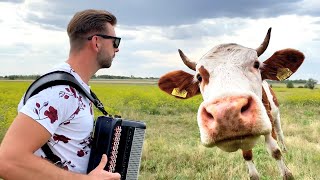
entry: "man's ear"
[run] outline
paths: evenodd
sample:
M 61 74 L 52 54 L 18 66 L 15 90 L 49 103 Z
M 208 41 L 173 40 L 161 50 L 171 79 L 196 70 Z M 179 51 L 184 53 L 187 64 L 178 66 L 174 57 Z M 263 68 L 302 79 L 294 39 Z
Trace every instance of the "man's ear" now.
M 192 97 L 200 93 L 198 82 L 199 81 L 194 81 L 194 77 L 193 75 L 188 73 L 181 70 L 176 70 L 178 71 L 173 71 L 168 73 L 164 75 L 159 79 L 158 84 L 159 88 L 169 94 L 175 97 L 185 99 Z
M 262 67 L 260 68 L 261 72 L 262 79 L 267 79 L 281 81 L 286 79 L 290 77 L 300 66 L 303 62 L 305 57 L 304 58 L 304 54 L 297 50 L 293 49 L 285 49 L 275 52 L 268 60 L 264 61 Z

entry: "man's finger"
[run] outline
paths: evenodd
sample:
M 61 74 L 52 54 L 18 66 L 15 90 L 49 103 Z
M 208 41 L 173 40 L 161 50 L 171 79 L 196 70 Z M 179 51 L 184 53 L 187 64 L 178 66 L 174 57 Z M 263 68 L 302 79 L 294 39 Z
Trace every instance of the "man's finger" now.
M 118 173 L 113 173 L 114 177 L 112 178 L 116 179 L 120 179 L 121 177 L 122 176 Z
M 104 154 L 103 153 L 101 160 L 99 164 L 96 168 L 97 169 L 101 169 L 102 171 L 105 167 L 107 163 L 108 159 L 106 155 Z

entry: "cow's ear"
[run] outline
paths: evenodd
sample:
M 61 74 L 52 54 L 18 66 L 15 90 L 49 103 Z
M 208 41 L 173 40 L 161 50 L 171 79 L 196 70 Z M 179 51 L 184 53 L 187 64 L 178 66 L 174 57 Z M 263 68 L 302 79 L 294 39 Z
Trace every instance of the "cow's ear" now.
M 173 71 L 166 74 L 161 77 L 158 82 L 158 85 L 160 89 L 173 96 L 178 98 L 185 99 L 192 97 L 200 93 L 198 82 L 194 80 L 194 76 L 193 75 L 188 73 L 181 70 L 177 70 L 179 71 Z
M 267 79 L 281 81 L 286 79 L 290 77 L 300 66 L 303 62 L 305 57 L 304 58 L 304 54 L 297 50 L 293 49 L 285 49 L 275 52 L 268 60 L 264 61 L 262 67 L 260 68 L 261 72 L 262 79 Z

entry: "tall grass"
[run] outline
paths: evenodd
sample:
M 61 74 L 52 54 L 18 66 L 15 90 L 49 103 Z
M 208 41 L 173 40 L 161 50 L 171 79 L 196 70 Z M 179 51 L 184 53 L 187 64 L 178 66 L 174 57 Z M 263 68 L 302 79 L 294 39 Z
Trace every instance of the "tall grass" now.
M 103 102 L 108 112 L 121 115 L 124 119 L 142 120 L 146 122 L 147 128 L 143 152 L 142 161 L 139 179 L 145 180 L 160 179 L 192 179 L 248 179 L 247 169 L 240 151 L 232 153 L 227 153 L 215 148 L 205 148 L 200 143 L 199 132 L 196 120 L 196 114 L 198 107 L 202 100 L 200 96 L 186 100 L 179 100 L 169 96 L 160 91 L 155 84 L 118 84 L 92 83 L 91 86 L 93 90 Z M 287 165 L 293 173 L 296 179 L 319 179 L 320 155 L 320 89 L 313 90 L 296 88 L 290 89 L 278 87 L 280 88 L 274 88 L 278 97 L 280 104 L 282 127 L 285 135 L 288 152 L 284 154 L 284 158 Z M 0 82 L 0 142 L 4 133 L 16 115 L 17 104 L 30 82 Z M 281 179 L 276 162 L 267 152 L 262 137 L 254 149 L 254 161 L 262 179 Z M 101 115 L 98 111 L 94 111 L 96 116 Z

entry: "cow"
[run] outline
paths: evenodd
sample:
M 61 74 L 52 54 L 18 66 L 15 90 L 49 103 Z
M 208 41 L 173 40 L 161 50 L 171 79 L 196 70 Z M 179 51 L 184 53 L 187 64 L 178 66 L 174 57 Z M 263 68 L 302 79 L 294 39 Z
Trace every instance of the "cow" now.
M 286 151 L 284 140 L 283 132 L 281 128 L 279 106 L 276 96 L 266 80 L 271 80 L 280 81 L 289 78 L 300 66 L 305 58 L 303 53 L 294 49 L 285 49 L 277 51 L 269 58 L 262 63 L 257 59 L 267 48 L 271 34 L 271 28 L 269 28 L 264 40 L 260 46 L 256 49 L 248 48 L 234 43 L 222 44 L 215 46 L 210 50 L 197 62 L 191 60 L 179 49 L 179 55 L 186 66 L 196 73 L 191 74 L 181 70 L 172 71 L 160 77 L 158 84 L 159 88 L 165 92 L 175 97 L 182 99 L 187 99 L 199 94 L 202 94 L 203 102 L 200 104 L 197 115 L 197 120 L 200 132 L 201 143 L 207 147 L 217 147 L 226 152 L 234 152 L 241 149 L 243 157 L 247 165 L 250 179 L 259 179 L 259 174 L 253 162 L 253 157 L 252 150 L 260 136 L 264 136 L 267 150 L 269 153 L 277 162 L 282 175 L 283 179 L 293 179 L 293 175 L 285 164 L 281 153 Z M 281 146 L 281 152 L 278 142 Z

